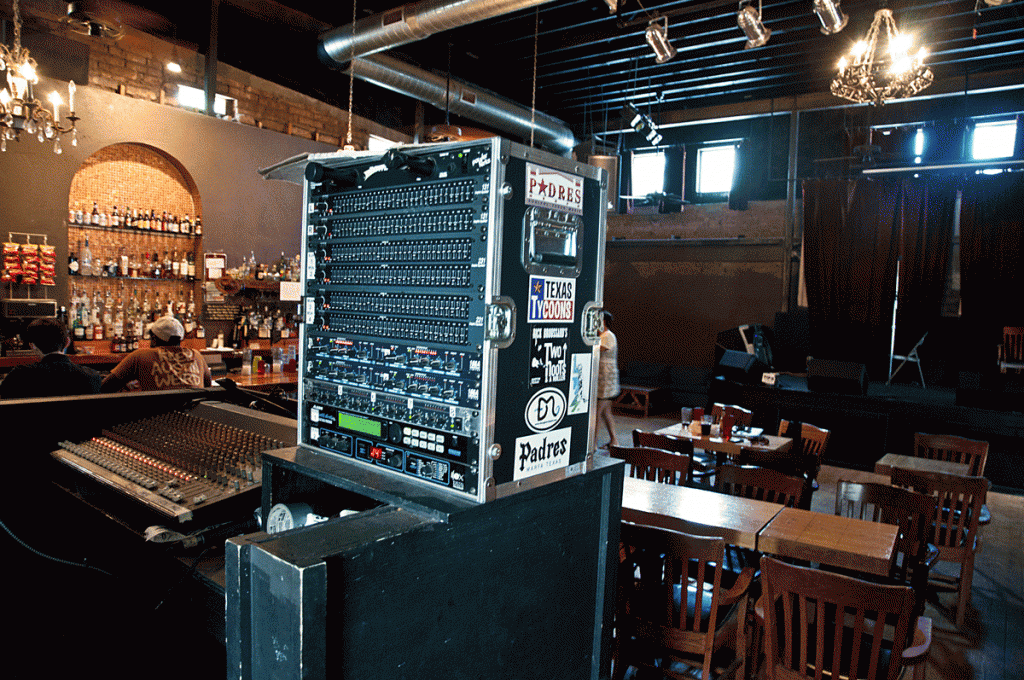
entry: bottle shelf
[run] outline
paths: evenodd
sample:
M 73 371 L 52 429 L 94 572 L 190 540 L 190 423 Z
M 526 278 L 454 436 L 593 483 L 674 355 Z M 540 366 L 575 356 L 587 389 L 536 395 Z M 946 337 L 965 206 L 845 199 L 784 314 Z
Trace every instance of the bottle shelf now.
M 198 282 L 198 280 L 189 280 L 186 278 L 162 278 L 144 277 L 98 276 L 92 275 L 86 276 L 78 274 L 68 276 L 70 281 L 86 281 L 107 282 L 128 281 L 154 283 L 183 284 L 191 285 Z
M 148 235 L 164 237 L 173 237 L 182 239 L 195 240 L 202 238 L 202 234 L 184 234 L 177 232 L 154 230 L 146 230 L 128 229 L 121 227 L 102 226 L 89 224 L 80 224 L 76 222 L 69 222 L 67 227 L 80 229 L 111 232 L 122 234 L 129 234 L 139 236 L 144 236 Z

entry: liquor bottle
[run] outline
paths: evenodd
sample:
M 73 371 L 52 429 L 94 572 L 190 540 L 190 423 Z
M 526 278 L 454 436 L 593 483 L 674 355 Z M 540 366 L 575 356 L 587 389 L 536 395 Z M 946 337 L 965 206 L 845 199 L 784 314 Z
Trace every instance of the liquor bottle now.
M 155 209 L 151 209 L 150 212 L 149 218 L 151 225 L 152 231 L 163 231 L 163 227 L 162 223 L 159 218 L 155 213 Z
M 170 217 L 171 233 L 181 233 L 181 227 L 179 219 L 176 215 L 172 214 Z
M 200 216 L 197 215 L 193 227 L 193 232 L 196 237 L 202 236 L 202 222 Z
M 168 279 L 172 278 L 172 266 L 170 257 L 169 252 L 165 249 L 164 256 L 162 262 L 162 272 L 163 278 Z
M 76 211 L 74 207 L 69 206 L 69 210 L 68 223 L 70 224 L 75 223 L 76 219 Z
M 85 223 L 85 217 L 83 212 L 80 206 L 76 205 L 74 221 L 77 224 L 81 225 Z
M 107 227 L 109 223 L 108 214 L 104 211 L 99 213 L 99 226 L 103 227 Z
M 143 256 L 142 264 L 142 268 L 140 273 L 143 278 L 153 278 L 153 266 L 148 251 Z
M 121 216 L 121 225 L 123 229 L 132 229 L 134 228 L 131 221 L 131 212 L 130 208 L 126 204 L 124 212 Z
M 118 276 L 125 277 L 130 276 L 130 259 L 128 255 L 125 251 L 123 244 L 120 248 Z
M 85 246 L 82 255 L 80 269 L 81 276 L 94 276 L 93 265 L 93 259 L 89 244 L 89 239 L 86 235 L 85 242 Z
M 78 256 L 78 252 L 81 246 L 81 242 L 79 240 L 75 248 L 69 252 L 68 261 L 68 275 L 76 276 L 80 274 L 80 266 Z
M 121 219 L 120 215 L 118 211 L 118 207 L 115 205 L 113 208 L 110 218 L 110 222 L 109 223 L 111 227 L 117 228 L 121 228 Z
M 194 253 L 190 252 L 187 255 L 187 280 L 191 282 L 195 281 L 196 275 L 196 265 Z
M 129 259 L 129 273 L 128 275 L 132 278 L 138 278 L 140 275 L 140 265 L 137 256 L 133 253 Z
M 175 250 L 173 253 L 171 261 L 171 279 L 179 279 L 181 276 L 181 264 L 180 260 L 178 256 L 178 252 Z
M 193 234 L 193 228 L 191 220 L 189 214 L 186 213 L 183 220 L 181 224 L 181 232 L 190 236 L 194 235 Z
M 94 201 L 94 205 L 92 210 L 90 219 L 90 223 L 95 226 L 99 226 L 99 216 L 98 203 Z
M 162 264 L 157 251 L 154 250 L 152 261 L 152 277 L 156 279 L 160 279 L 164 277 L 163 276 Z
M 179 269 L 179 274 L 180 278 L 184 279 L 188 279 L 188 270 L 189 266 L 188 261 L 188 254 L 186 251 L 182 251 L 180 260 Z

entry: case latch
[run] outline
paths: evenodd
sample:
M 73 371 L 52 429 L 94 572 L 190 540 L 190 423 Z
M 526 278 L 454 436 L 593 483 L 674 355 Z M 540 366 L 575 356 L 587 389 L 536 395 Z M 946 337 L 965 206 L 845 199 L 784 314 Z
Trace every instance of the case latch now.
M 515 325 L 516 311 L 515 302 L 510 298 L 502 296 L 495 298 L 487 308 L 486 319 L 486 338 L 494 344 L 497 348 L 502 349 L 509 347 L 515 339 Z

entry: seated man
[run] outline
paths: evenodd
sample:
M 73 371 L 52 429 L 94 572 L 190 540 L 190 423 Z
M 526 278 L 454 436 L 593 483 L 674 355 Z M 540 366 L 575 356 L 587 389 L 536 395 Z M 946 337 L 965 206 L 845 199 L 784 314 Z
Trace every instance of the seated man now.
M 0 398 L 28 398 L 69 395 L 92 394 L 99 392 L 102 376 L 99 372 L 87 367 L 74 364 L 64 353 L 70 342 L 70 336 L 64 323 L 56 318 L 42 318 L 31 322 L 25 331 L 24 338 L 42 357 L 38 362 L 14 367 L 0 385 Z
M 181 347 L 180 343 L 184 335 L 184 328 L 173 316 L 163 316 L 150 326 L 150 348 L 144 348 L 133 351 L 120 362 L 103 381 L 101 388 L 102 392 L 115 392 L 123 389 L 148 391 L 203 387 L 212 385 L 211 372 L 200 351 Z

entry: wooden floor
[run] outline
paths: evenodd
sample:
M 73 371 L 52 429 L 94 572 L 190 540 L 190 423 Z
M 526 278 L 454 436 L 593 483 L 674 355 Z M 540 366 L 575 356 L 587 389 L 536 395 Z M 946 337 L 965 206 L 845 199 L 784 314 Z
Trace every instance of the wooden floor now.
M 976 560 L 971 602 L 963 630 L 956 628 L 950 607 L 954 601 L 954 593 L 938 593 L 931 596 L 925 613 L 933 619 L 934 630 L 926 677 L 930 680 L 1019 680 L 1024 677 L 1024 542 L 1024 494 L 992 491 L 987 503 L 992 515 L 992 523 L 984 529 L 983 547 Z M 820 486 L 812 502 L 812 510 L 833 512 L 835 482 L 839 479 L 862 480 L 866 474 L 857 471 L 824 465 L 819 478 Z M 635 418 L 616 413 L 616 435 L 622 445 L 631 445 L 631 431 L 636 428 L 655 430 L 676 422 L 672 417 Z M 942 571 L 956 566 L 939 564 L 937 568 Z M 608 440 L 605 432 L 597 440 L 603 444 Z

